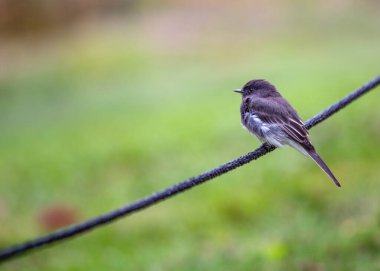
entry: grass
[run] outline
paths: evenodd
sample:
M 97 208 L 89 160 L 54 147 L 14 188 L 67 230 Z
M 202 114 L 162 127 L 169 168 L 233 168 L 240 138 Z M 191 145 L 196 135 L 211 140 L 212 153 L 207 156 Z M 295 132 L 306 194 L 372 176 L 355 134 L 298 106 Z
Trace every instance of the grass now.
M 21 71 L 0 80 L 0 201 L 5 211 L 0 212 L 0 243 L 2 247 L 46 233 L 37 219 L 47 206 L 62 205 L 74 209 L 82 220 L 108 211 L 232 159 L 259 146 L 259 142 L 240 128 L 238 108 L 241 99 L 230 91 L 253 78 L 266 78 L 273 81 L 306 120 L 378 74 L 380 38 L 368 30 L 355 40 L 356 31 L 326 40 L 312 39 L 312 33 L 299 33 L 292 36 L 270 35 L 262 39 L 245 40 L 230 45 L 205 42 L 194 46 L 194 50 L 173 52 L 142 45 L 142 37 L 136 44 L 99 36 L 66 41 L 69 48 L 36 70 Z M 311 136 L 317 149 L 341 181 L 343 188 L 338 191 L 328 178 L 309 160 L 290 149 L 278 151 L 218 179 L 154 207 L 81 237 L 29 255 L 4 265 L 3 270 L 297 270 L 376 270 L 380 267 L 379 254 L 379 170 L 379 92 L 375 91 L 311 131 Z

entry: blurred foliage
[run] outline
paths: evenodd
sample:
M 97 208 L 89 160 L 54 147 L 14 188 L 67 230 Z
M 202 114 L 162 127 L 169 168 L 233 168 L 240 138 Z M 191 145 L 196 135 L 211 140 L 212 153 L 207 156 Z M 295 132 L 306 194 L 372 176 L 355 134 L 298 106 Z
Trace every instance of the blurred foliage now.
M 286 1 L 280 4 L 242 1 L 240 5 L 209 1 L 183 4 L 168 1 L 161 7 L 146 1 L 134 16 L 91 20 L 66 32 L 29 39 L 3 39 L 0 52 L 0 247 L 32 238 L 60 225 L 101 214 L 237 157 L 259 146 L 259 142 L 240 127 L 239 113 L 240 97 L 230 91 L 255 78 L 265 78 L 273 82 L 306 120 L 378 74 L 380 39 L 376 2 L 339 1 L 312 3 Z M 342 182 L 343 188 L 339 191 L 313 162 L 290 149 L 278 151 L 218 179 L 154 207 L 86 235 L 7 263 L 2 270 L 301 270 L 374 270 L 380 269 L 379 147 L 380 123 L 379 90 L 375 90 L 310 132 L 316 148 Z
M 89 17 L 103 17 L 109 15 L 119 14 L 122 11 L 127 11 L 132 9 L 132 4 L 136 1 L 128 0 L 68 0 L 64 1 L 54 0 L 26 0 L 22 1 L 6 0 L 0 0 L 0 33 L 11 35 L 24 35 L 39 32 L 54 31 L 58 28 L 67 28 L 68 26 L 88 18 Z

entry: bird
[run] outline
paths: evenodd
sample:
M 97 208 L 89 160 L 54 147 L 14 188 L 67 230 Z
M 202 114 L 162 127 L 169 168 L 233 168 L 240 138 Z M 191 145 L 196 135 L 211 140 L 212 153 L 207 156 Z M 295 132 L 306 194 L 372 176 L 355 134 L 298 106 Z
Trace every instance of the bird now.
M 262 142 L 281 148 L 287 145 L 297 150 L 301 153 L 313 159 L 316 163 L 331 179 L 335 183 L 337 187 L 341 187 L 340 183 L 319 155 L 310 141 L 310 137 L 305 125 L 297 112 L 283 96 L 278 91 L 275 86 L 263 79 L 249 81 L 240 89 L 235 89 L 234 91 L 241 94 L 242 98 L 242 102 L 240 108 L 241 121 L 244 128 L 254 135 Z

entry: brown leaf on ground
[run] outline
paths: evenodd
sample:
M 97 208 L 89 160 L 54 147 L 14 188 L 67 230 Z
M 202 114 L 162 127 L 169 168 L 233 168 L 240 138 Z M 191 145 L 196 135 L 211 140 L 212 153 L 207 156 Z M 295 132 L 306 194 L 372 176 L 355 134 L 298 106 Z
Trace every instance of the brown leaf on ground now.
M 57 205 L 48 207 L 40 211 L 36 218 L 40 228 L 46 231 L 50 231 L 70 225 L 75 223 L 79 221 L 79 215 L 77 211 L 73 208 L 62 204 L 63 205 Z

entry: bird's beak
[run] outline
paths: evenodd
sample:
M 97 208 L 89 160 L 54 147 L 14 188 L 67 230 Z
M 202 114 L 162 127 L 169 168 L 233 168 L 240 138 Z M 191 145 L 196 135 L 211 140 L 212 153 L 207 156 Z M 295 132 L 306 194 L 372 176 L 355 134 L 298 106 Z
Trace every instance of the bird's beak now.
M 239 93 L 240 93 L 241 95 L 242 91 L 241 89 L 237 89 L 233 90 L 234 92 Z

